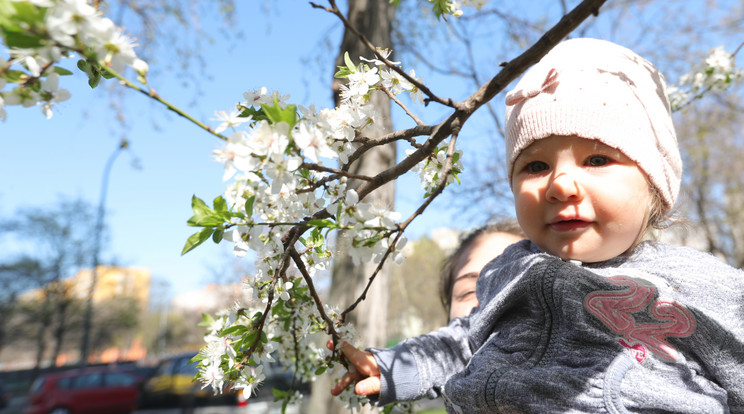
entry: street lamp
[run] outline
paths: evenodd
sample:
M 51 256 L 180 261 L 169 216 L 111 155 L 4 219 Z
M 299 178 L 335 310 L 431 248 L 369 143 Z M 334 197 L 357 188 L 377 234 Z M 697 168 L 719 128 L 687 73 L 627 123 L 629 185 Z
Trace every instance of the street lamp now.
M 93 306 L 93 297 L 97 281 L 99 261 L 99 256 L 101 245 L 101 235 L 103 231 L 103 223 L 105 212 L 105 203 L 110 172 L 113 164 L 120 152 L 128 148 L 128 141 L 123 139 L 108 159 L 103 171 L 101 190 L 94 231 L 93 257 L 92 264 L 91 281 L 86 299 L 86 305 L 84 317 L 83 334 L 81 349 L 81 355 L 80 366 L 87 366 L 90 350 L 90 334 L 92 322 Z

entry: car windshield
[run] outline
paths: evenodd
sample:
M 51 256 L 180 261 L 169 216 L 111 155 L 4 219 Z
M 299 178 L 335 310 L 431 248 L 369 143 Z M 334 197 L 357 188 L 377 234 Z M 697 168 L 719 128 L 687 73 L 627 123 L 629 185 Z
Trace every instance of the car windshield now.
M 198 367 L 196 363 L 192 364 L 188 364 L 191 358 L 187 357 L 179 360 L 178 363 L 177 374 L 184 375 L 194 377 L 198 372 Z
M 46 380 L 46 377 L 42 376 L 42 377 L 37 378 L 32 384 L 29 390 L 29 393 L 34 394 L 40 391 L 42 388 Z
M 102 386 L 102 375 L 99 371 L 94 373 L 84 374 L 77 377 L 74 381 L 73 388 L 89 388 L 98 387 Z

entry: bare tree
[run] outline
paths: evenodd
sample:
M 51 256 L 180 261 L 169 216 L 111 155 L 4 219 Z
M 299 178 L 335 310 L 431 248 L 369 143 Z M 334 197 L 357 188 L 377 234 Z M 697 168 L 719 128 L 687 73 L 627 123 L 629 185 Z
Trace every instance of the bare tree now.
M 35 284 L 35 282 L 41 278 L 42 268 L 40 263 L 36 260 L 30 257 L 22 257 L 0 264 L 0 312 L 3 316 L 0 320 L 0 351 L 8 345 L 12 344 L 19 339 L 16 335 L 9 335 L 10 332 L 16 332 L 14 324 L 18 322 L 16 316 L 20 314 L 21 308 L 19 301 L 19 295 Z
M 355 312 L 348 314 L 347 321 L 353 323 L 364 343 L 373 346 L 381 346 L 385 345 L 389 274 L 388 269 L 384 268 L 377 276 L 372 289 L 364 293 L 369 276 L 374 272 L 376 264 L 370 263 L 356 266 L 350 256 L 343 253 L 350 240 L 342 231 L 337 238 L 336 246 L 337 254 L 334 261 L 330 294 L 330 302 L 346 306 L 352 304 L 360 295 L 366 296 L 366 300 L 360 304 Z M 349 0 L 346 20 L 349 24 L 344 33 L 334 66 L 343 66 L 345 52 L 355 59 L 361 56 L 371 57 L 371 52 L 368 47 L 360 38 L 362 37 L 374 45 L 381 47 L 392 44 L 391 35 L 395 8 L 388 1 L 364 0 Z M 377 146 L 349 166 L 349 173 L 358 176 L 374 176 L 396 164 L 396 143 L 391 143 L 386 145 Z M 377 126 L 379 132 L 366 137 L 373 140 L 393 130 L 390 99 L 381 92 L 371 94 L 371 102 L 374 106 L 377 118 L 383 122 Z M 315 409 L 325 412 L 345 412 L 326 391 L 330 388 L 327 376 L 316 386 L 321 394 L 316 393 L 314 404 Z M 369 195 L 365 201 L 377 203 L 389 208 L 394 208 L 395 188 L 394 182 L 389 182 L 380 189 Z M 332 88 L 336 104 L 340 104 L 339 79 L 334 79 Z M 350 179 L 349 184 L 353 188 L 358 187 L 362 182 Z
M 35 282 L 40 294 L 40 302 L 38 311 L 30 321 L 37 327 L 36 340 L 36 368 L 40 367 L 45 356 L 49 339 L 53 340 L 53 349 L 49 359 L 53 364 L 62 349 L 65 336 L 69 327 L 71 298 L 63 279 L 71 276 L 87 263 L 91 255 L 91 238 L 92 209 L 88 204 L 81 200 L 70 201 L 62 200 L 59 205 L 49 209 L 42 209 L 27 207 L 16 213 L 14 217 L 3 222 L 1 226 L 9 238 L 23 249 L 41 265 L 41 272 Z M 51 326 L 53 334 L 50 339 L 48 334 Z
M 684 191 L 685 211 L 689 221 L 688 242 L 695 243 L 701 248 L 721 257 L 735 267 L 744 267 L 744 242 L 742 224 L 744 217 L 744 162 L 739 154 L 744 153 L 744 136 L 741 131 L 744 120 L 741 115 L 742 109 L 738 96 L 728 94 L 696 103 L 693 107 L 678 116 L 678 136 L 680 144 L 684 149 L 684 160 L 687 173 L 684 178 Z

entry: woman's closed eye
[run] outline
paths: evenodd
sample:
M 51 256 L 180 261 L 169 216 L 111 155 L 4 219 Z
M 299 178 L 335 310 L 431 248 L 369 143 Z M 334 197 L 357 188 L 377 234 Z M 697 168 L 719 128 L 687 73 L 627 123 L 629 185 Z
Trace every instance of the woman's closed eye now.
M 475 290 L 469 290 L 455 295 L 455 299 L 458 301 L 462 301 L 468 299 L 473 296 L 475 295 Z

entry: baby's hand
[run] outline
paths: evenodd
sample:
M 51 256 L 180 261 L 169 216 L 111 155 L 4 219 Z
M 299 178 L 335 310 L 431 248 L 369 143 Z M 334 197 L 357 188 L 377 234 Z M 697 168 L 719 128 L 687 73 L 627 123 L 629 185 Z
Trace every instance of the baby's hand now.
M 370 352 L 362 351 L 352 346 L 346 342 L 342 342 L 341 346 L 341 350 L 347 360 L 351 365 L 348 372 L 343 376 L 331 391 L 331 394 L 335 396 L 339 394 L 352 383 L 356 383 L 354 390 L 357 395 L 369 395 L 378 394 L 381 388 L 380 373 L 376 360 Z M 327 345 L 328 349 L 333 349 L 333 342 L 328 340 Z

